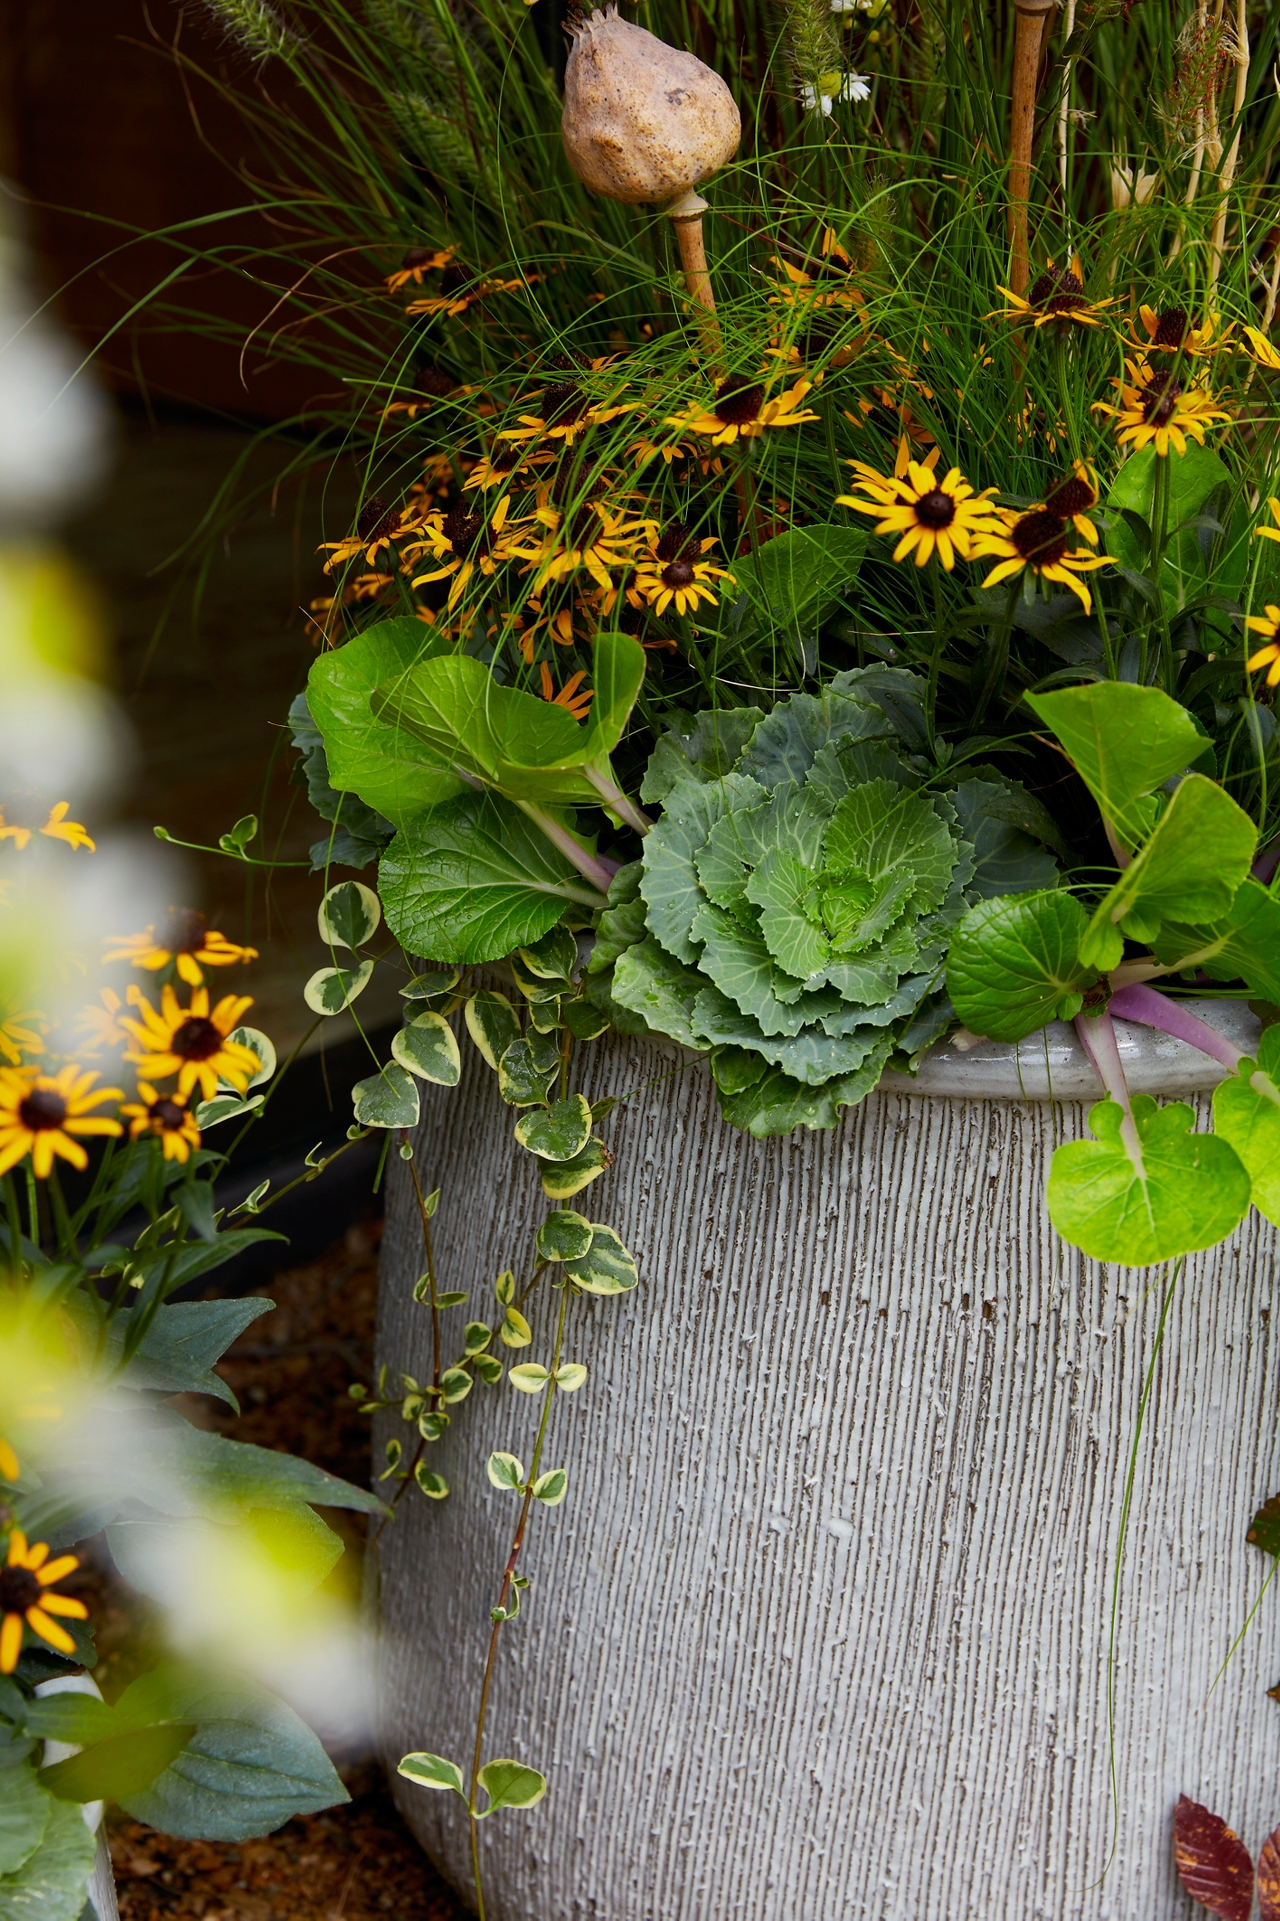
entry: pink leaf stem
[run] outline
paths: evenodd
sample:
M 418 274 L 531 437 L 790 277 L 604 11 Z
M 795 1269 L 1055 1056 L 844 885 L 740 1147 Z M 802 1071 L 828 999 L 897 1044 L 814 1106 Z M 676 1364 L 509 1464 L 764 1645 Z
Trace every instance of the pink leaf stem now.
M 1134 983 L 1123 987 L 1111 996 L 1108 1011 L 1114 1016 L 1158 1029 L 1202 1051 L 1234 1072 L 1244 1052 L 1181 1004 L 1145 985 Z

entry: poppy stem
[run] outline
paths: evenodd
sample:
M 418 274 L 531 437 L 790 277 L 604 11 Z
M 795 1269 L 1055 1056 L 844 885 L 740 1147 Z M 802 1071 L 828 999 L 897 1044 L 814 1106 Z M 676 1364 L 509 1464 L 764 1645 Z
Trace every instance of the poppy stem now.
M 723 357 L 723 342 L 707 262 L 703 233 L 703 215 L 709 204 L 690 188 L 666 210 L 674 228 L 689 297 L 702 310 L 699 327 L 713 372 L 718 375 Z

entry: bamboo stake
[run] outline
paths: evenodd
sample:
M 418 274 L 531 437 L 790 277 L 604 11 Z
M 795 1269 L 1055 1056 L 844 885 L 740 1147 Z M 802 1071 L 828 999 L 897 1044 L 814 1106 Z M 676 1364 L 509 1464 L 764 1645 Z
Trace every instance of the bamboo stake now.
M 1220 174 L 1218 186 L 1220 198 L 1212 237 L 1208 279 L 1210 288 L 1214 287 L 1220 274 L 1228 213 L 1228 196 L 1233 182 L 1241 144 L 1242 120 L 1251 56 L 1247 20 L 1247 0 L 1238 0 L 1235 36 L 1236 79 L 1233 104 L 1234 133 L 1231 146 Z
M 1042 41 L 1056 0 L 1015 0 L 1015 37 L 1009 169 L 1009 226 L 1011 246 L 1010 288 L 1017 296 L 1025 296 L 1029 280 L 1029 242 L 1028 215 L 1035 102 Z

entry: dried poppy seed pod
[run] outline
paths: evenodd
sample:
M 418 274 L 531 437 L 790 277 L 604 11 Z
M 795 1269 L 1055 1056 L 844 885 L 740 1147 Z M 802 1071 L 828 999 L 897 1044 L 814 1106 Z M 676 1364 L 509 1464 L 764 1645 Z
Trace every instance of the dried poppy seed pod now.
M 685 193 L 706 179 L 736 153 L 742 135 L 739 111 L 725 82 L 693 55 L 672 48 L 641 27 L 621 19 L 614 4 L 572 22 L 573 41 L 566 68 L 562 135 L 569 162 L 589 190 L 628 204 L 664 201 Z

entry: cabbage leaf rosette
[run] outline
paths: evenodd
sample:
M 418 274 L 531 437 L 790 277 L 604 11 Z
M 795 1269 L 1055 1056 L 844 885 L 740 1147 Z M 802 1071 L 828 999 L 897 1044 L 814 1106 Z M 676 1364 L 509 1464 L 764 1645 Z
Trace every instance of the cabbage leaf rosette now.
M 871 668 L 842 673 L 819 694 L 797 693 L 762 719 L 754 708 L 699 715 L 659 741 L 641 790 L 643 800 L 662 802 L 663 815 L 645 838 L 643 857 L 616 876 L 591 963 L 592 989 L 624 1032 L 655 1031 L 709 1053 L 723 1111 L 729 1120 L 759 1136 L 836 1124 L 841 1109 L 863 1099 L 893 1056 L 910 1065 L 952 1018 L 942 987 L 950 935 L 969 905 L 982 898 L 1054 885 L 1058 867 L 1042 842 L 1057 837 L 1037 801 L 992 771 L 956 782 L 928 753 L 919 679 L 901 669 Z

